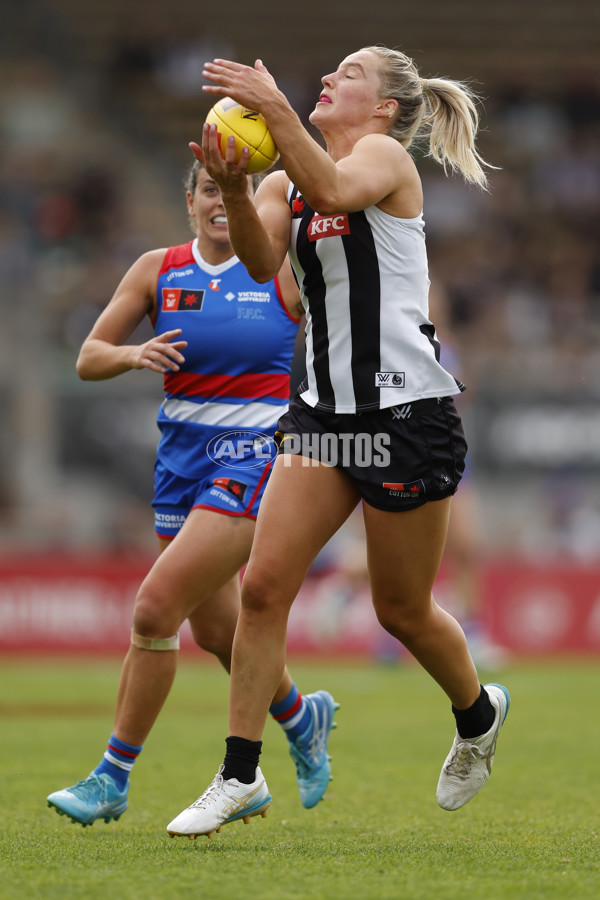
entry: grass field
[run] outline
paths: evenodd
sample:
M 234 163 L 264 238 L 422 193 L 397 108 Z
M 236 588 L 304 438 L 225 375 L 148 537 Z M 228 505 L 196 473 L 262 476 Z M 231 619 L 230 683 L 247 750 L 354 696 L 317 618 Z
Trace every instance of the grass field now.
M 4 661 L 0 663 L 0 793 L 4 821 L 0 843 L 0 897 L 5 898 L 117 898 L 125 900 L 200 897 L 208 900 L 252 896 L 266 900 L 385 900 L 428 900 L 518 898 L 596 898 L 600 896 L 599 784 L 600 718 L 598 711 L 598 666 L 588 663 L 515 665 L 502 675 L 512 694 L 512 706 L 500 739 L 493 776 L 483 792 L 462 810 L 450 814 L 437 808 L 435 792 L 440 767 L 452 741 L 453 721 L 444 695 L 417 666 L 311 665 L 291 663 L 300 690 L 329 689 L 342 704 L 330 743 L 334 776 L 325 801 L 311 812 L 301 808 L 285 740 L 275 723 L 268 722 L 261 764 L 274 799 L 268 818 L 234 823 L 210 840 L 168 839 L 164 826 L 206 787 L 222 758 L 226 728 L 227 679 L 215 665 L 189 662 L 182 664 L 170 699 L 134 770 L 128 812 L 118 821 L 82 829 L 46 807 L 45 795 L 86 775 L 102 755 L 110 729 L 119 665 L 115 660 L 78 663 Z

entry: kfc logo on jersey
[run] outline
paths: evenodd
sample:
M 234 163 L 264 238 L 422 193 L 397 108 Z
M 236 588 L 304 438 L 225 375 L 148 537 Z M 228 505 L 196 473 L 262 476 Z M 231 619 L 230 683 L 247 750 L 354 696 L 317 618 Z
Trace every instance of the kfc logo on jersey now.
M 162 288 L 162 311 L 167 312 L 172 311 L 193 310 L 197 311 L 201 310 L 205 293 L 204 290 L 198 291 L 189 291 L 182 289 Z
M 307 235 L 310 241 L 314 241 L 327 237 L 345 235 L 350 233 L 349 219 L 347 214 L 340 214 L 332 216 L 323 216 L 315 215 L 309 223 Z

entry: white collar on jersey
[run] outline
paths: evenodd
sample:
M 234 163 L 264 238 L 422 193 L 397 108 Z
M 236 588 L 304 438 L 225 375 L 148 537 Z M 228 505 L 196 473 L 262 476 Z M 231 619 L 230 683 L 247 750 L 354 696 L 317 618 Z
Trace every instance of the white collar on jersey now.
M 218 265 L 212 265 L 205 261 L 200 252 L 198 246 L 198 240 L 196 237 L 192 244 L 192 252 L 195 260 L 199 267 L 211 275 L 218 275 L 235 265 L 239 262 L 238 257 L 234 255 L 229 259 Z

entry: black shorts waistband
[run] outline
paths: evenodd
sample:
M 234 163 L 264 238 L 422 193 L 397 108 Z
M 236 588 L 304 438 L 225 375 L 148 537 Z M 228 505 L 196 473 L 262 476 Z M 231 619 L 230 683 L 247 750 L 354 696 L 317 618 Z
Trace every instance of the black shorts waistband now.
M 415 400 L 402 404 L 381 408 L 364 409 L 353 413 L 338 413 L 331 409 L 323 409 L 318 406 L 312 407 L 301 397 L 297 395 L 291 401 L 292 406 L 296 404 L 317 419 L 322 419 L 328 424 L 332 424 L 334 431 L 336 424 L 357 418 L 372 417 L 380 419 L 388 413 L 396 420 L 422 417 L 436 410 L 443 404 L 453 402 L 453 397 L 449 396 L 426 398 Z
M 419 418 L 437 409 L 442 402 L 450 398 L 441 397 L 443 398 L 436 397 L 434 398 L 427 398 L 410 402 L 405 404 L 392 406 L 387 408 L 395 419 L 400 419 Z

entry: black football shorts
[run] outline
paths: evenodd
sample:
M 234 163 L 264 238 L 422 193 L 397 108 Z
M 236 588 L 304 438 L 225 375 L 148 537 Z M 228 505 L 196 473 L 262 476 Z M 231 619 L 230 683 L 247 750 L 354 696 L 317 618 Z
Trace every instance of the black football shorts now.
M 384 409 L 355 414 L 337 414 L 315 410 L 297 396 L 291 402 L 288 411 L 279 419 L 276 439 L 279 444 L 279 455 L 301 455 L 309 466 L 319 463 L 338 467 L 350 478 L 364 500 L 375 508 L 388 511 L 402 511 L 416 508 L 429 501 L 442 499 L 455 493 L 464 471 L 467 446 L 462 425 L 452 397 L 424 399 Z

